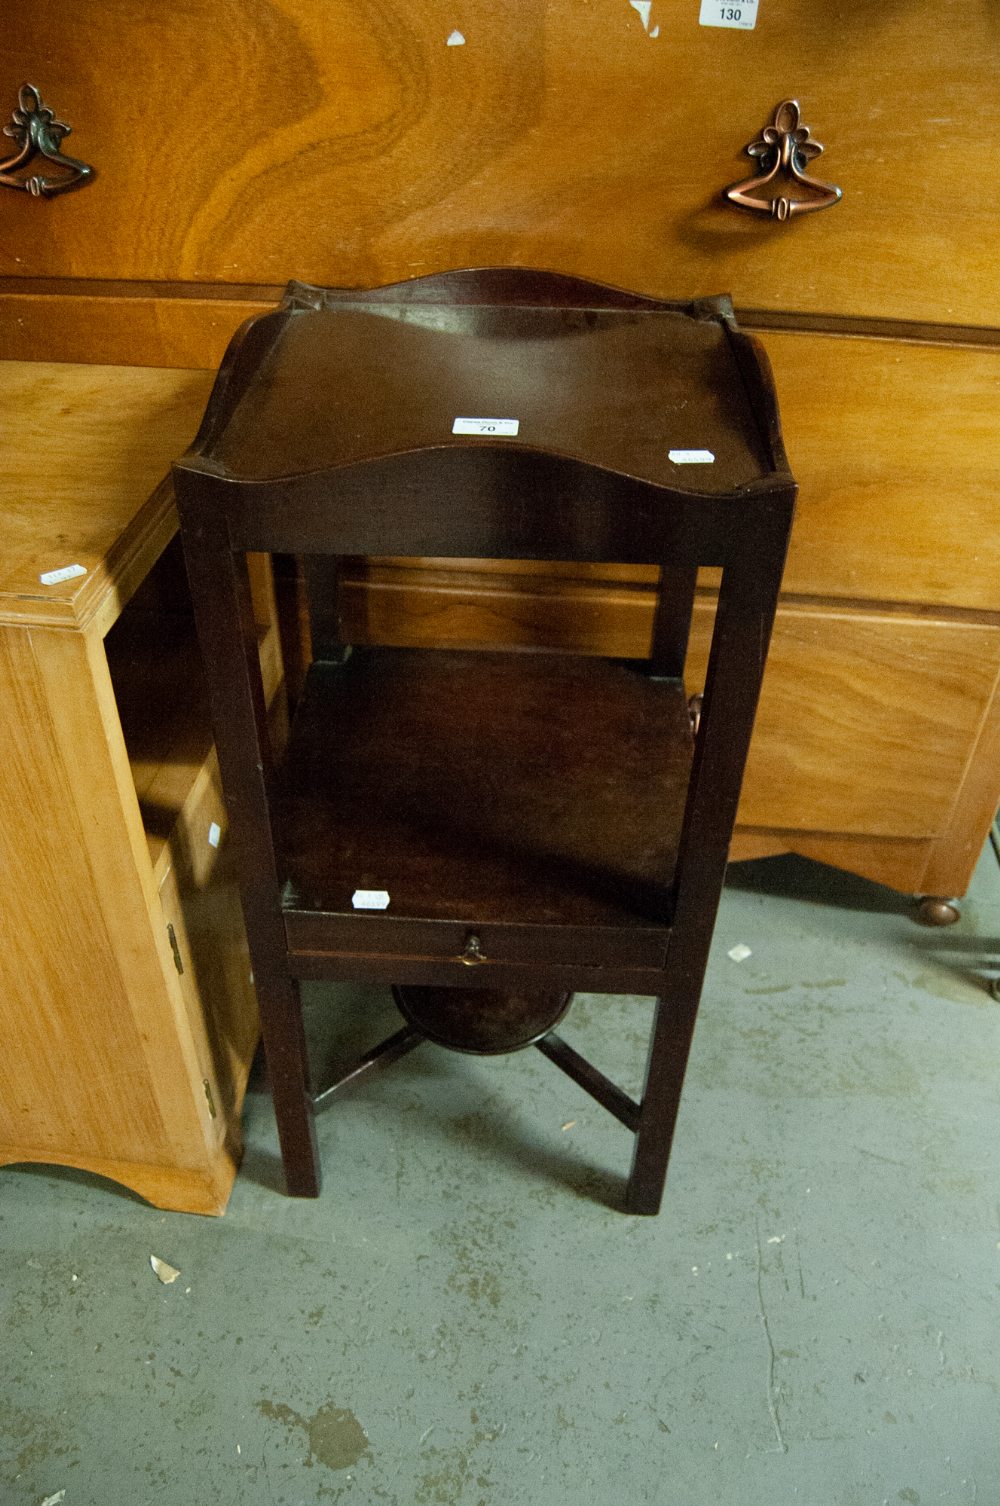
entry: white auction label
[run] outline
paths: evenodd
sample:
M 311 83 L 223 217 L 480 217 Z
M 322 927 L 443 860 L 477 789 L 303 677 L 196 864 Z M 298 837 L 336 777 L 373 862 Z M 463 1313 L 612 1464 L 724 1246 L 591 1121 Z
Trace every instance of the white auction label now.
M 482 418 L 456 417 L 453 423 L 452 433 L 458 435 L 472 435 L 490 437 L 508 437 L 518 435 L 519 420 L 507 418 Z
M 390 905 L 390 896 L 387 890 L 358 890 L 353 893 L 352 904 L 355 909 L 385 910 Z
M 668 459 L 675 464 L 713 464 L 715 459 L 714 453 L 706 449 L 675 449 L 668 452 Z
M 77 564 L 73 564 L 40 574 L 39 578 L 41 583 L 47 585 L 55 585 L 65 581 L 87 575 L 87 568 Z
M 736 3 L 725 4 L 718 0 L 702 0 L 699 19 L 702 26 L 742 29 L 755 29 L 758 7 L 758 0 L 740 0 Z

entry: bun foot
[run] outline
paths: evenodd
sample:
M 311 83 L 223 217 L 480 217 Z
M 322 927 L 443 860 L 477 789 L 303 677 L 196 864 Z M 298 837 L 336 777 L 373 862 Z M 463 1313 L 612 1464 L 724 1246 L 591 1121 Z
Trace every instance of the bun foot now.
M 939 927 L 952 925 L 960 919 L 960 911 L 955 901 L 941 896 L 918 896 L 917 913 L 919 921 L 924 925 Z

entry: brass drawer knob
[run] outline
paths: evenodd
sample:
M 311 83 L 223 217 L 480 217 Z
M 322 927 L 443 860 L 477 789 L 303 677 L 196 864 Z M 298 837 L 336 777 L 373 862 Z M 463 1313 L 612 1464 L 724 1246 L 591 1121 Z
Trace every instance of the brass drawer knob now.
M 468 966 L 474 966 L 487 961 L 479 936 L 474 933 L 469 933 L 459 959 L 462 963 Z
M 762 173 L 725 189 L 725 197 L 729 202 L 753 212 L 766 214 L 782 222 L 794 216 L 832 206 L 843 197 L 840 188 L 809 176 L 805 171 L 806 164 L 825 149 L 810 137 L 810 129 L 802 123 L 798 100 L 789 99 L 781 102 L 775 110 L 773 119 L 759 138 L 746 147 L 747 154 L 759 161 Z M 785 191 L 775 194 L 769 190 L 781 180 L 783 190 L 789 184 L 805 190 L 805 195 L 791 197 Z

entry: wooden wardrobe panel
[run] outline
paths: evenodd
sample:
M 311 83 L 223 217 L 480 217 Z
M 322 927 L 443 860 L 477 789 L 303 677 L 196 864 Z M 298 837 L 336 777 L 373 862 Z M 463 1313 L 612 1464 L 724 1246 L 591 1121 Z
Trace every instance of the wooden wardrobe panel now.
M 995 89 L 1000 33 L 995 7 L 849 4 L 819 10 L 807 0 L 762 4 L 755 31 L 700 26 L 698 0 L 653 0 L 648 32 L 628 0 L 580 6 L 567 0 L 465 0 L 459 11 L 443 0 L 395 0 L 378 7 L 331 0 L 191 0 L 183 6 L 88 6 L 53 0 L 43 10 L 15 6 L 0 44 L 0 102 L 8 112 L 26 75 L 74 132 L 67 148 L 98 170 L 84 189 L 49 202 L 5 191 L 4 275 L 281 284 L 290 274 L 323 283 L 373 284 L 466 264 L 531 263 L 662 294 L 730 291 L 745 306 L 977 325 L 992 318 L 1000 203 L 982 188 L 981 167 L 996 145 Z M 752 171 L 744 150 L 791 94 L 826 153 L 811 168 L 844 189 L 841 205 L 782 224 L 726 206 L 721 190 Z M 128 58 L 128 82 L 118 83 L 105 60 Z M 446 45 L 457 28 L 464 45 Z
M 784 439 L 801 489 L 783 586 L 785 593 L 1000 611 L 1000 567 L 995 546 L 1000 530 L 1000 347 L 982 349 L 806 334 L 768 332 L 761 337 L 771 360 L 781 400 Z
M 894 838 L 933 838 L 944 831 L 993 694 L 1000 657 L 1000 627 L 784 605 L 777 618 L 739 812 L 741 826 Z M 688 682 L 694 688 L 702 681 L 712 607 L 702 602 L 692 638 Z

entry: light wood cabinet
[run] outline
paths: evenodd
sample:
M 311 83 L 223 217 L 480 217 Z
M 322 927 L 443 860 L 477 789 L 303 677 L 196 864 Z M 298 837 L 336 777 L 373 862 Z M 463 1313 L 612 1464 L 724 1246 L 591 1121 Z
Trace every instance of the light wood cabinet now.
M 0 574 L 0 998 L 0 1163 L 50 1162 L 80 1167 L 123 1182 L 160 1207 L 222 1213 L 239 1159 L 239 1109 L 257 1036 L 256 1009 L 235 885 L 227 879 L 223 812 L 183 567 L 172 542 L 177 521 L 163 469 L 194 432 L 209 382 L 202 374 L 5 363 L 0 366 L 4 429 L 23 438 L 23 449 L 6 448 L 0 478 L 0 523 L 6 544 Z M 265 678 L 273 698 L 280 678 L 269 574 L 259 563 L 256 585 Z M 69 578 L 46 585 L 41 576 L 79 566 Z

